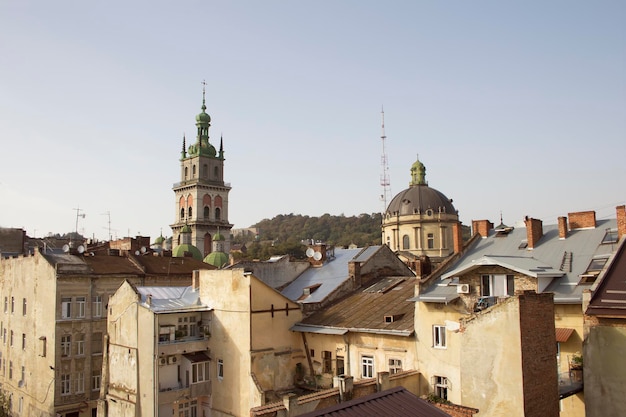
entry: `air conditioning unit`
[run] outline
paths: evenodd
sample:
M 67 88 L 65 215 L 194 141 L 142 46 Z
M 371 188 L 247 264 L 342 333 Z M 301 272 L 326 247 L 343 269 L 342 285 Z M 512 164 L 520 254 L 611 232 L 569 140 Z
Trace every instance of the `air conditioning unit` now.
M 167 359 L 168 363 L 169 364 L 176 364 L 178 361 L 178 357 L 174 355 L 170 356 L 169 355 Z
M 462 294 L 468 294 L 470 291 L 470 285 L 468 284 L 461 284 L 457 285 L 457 293 Z
M 162 366 L 167 364 L 167 357 L 159 357 L 158 362 L 159 366 Z

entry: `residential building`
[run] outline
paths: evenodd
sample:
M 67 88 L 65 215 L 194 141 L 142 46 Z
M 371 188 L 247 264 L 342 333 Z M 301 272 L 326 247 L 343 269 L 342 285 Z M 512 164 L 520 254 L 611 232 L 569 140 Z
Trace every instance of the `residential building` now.
M 490 387 L 490 392 L 496 393 L 495 388 L 501 388 L 509 397 L 525 398 L 504 389 L 511 380 L 502 375 L 502 379 L 485 378 L 487 370 L 479 367 L 485 363 L 466 357 L 480 339 L 491 346 L 503 343 L 501 333 L 489 332 L 473 341 L 467 337 L 467 331 L 461 332 L 463 320 L 468 320 L 481 312 L 490 312 L 489 319 L 494 320 L 503 315 L 494 306 L 530 291 L 540 294 L 553 295 L 552 324 L 555 328 L 548 341 L 555 349 L 556 365 L 561 377 L 555 384 L 560 390 L 560 416 L 584 416 L 584 396 L 581 383 L 570 378 L 570 358 L 582 350 L 583 322 L 581 306 L 583 290 L 589 289 L 611 255 L 615 252 L 618 227 L 615 219 L 597 220 L 594 212 L 575 212 L 559 218 L 557 225 L 544 226 L 541 220 L 526 217 L 523 227 L 509 227 L 501 223 L 495 230 L 490 221 L 473 221 L 474 229 L 480 236 L 469 243 L 461 254 L 454 256 L 445 266 L 420 283 L 416 298 L 416 330 L 418 340 L 422 341 L 418 346 L 419 369 L 431 386 L 431 392 L 444 394 L 455 403 L 475 407 L 489 414 L 501 396 L 488 397 L 489 403 L 473 404 L 479 397 L 468 395 L 473 391 L 467 389 L 489 380 L 498 385 Z M 525 351 L 524 329 L 520 328 L 519 335 L 507 342 L 507 354 Z M 544 377 L 538 382 L 545 383 L 551 378 Z M 623 209 L 617 208 L 618 218 Z
M 387 207 L 383 216 L 382 233 L 382 242 L 410 262 L 423 256 L 427 256 L 434 264 L 438 264 L 447 257 L 454 252 L 454 239 L 460 239 L 460 228 L 458 237 L 454 235 L 453 226 L 459 223 L 458 213 L 451 200 L 439 191 L 429 186 L 425 178 L 426 169 L 423 163 L 418 160 L 411 167 L 411 179 L 407 188 L 395 195 Z
M 214 267 L 189 259 L 177 259 L 153 256 L 149 253 L 142 255 L 115 256 L 119 251 L 112 251 L 110 255 L 97 255 L 79 247 L 64 254 L 44 253 L 36 249 L 32 254 L 0 259 L 1 299 L 5 306 L 0 312 L 0 332 L 2 339 L 0 346 L 0 381 L 3 390 L 12 400 L 12 416 L 90 417 L 95 415 L 102 379 L 102 357 L 105 344 L 108 299 L 125 280 L 137 285 L 164 285 L 177 286 L 190 284 L 192 271 Z
M 288 329 L 302 319 L 300 307 L 241 268 L 223 269 L 195 273 L 192 285 L 184 289 L 150 288 L 123 286 L 113 298 L 113 310 L 109 317 L 109 327 L 112 336 L 108 356 L 108 390 L 103 391 L 100 416 L 139 416 L 204 415 L 216 417 L 249 415 L 250 409 L 281 398 L 281 393 L 294 389 L 296 371 L 305 358 L 299 337 Z M 202 332 L 193 337 L 191 327 L 195 320 L 201 321 L 201 326 L 209 326 L 210 337 L 202 336 Z M 178 337 L 175 332 L 188 323 L 187 336 Z M 193 369 L 200 362 L 202 369 Z M 175 363 L 170 363 L 171 358 L 176 358 Z M 173 341 L 171 329 L 175 329 Z
M 182 244 L 188 244 L 198 249 L 203 259 L 213 250 L 213 237 L 220 232 L 225 236 L 223 252 L 230 253 L 230 231 L 233 225 L 228 222 L 228 195 L 231 188 L 229 183 L 224 182 L 224 151 L 222 138 L 218 151 L 209 139 L 209 130 L 212 118 L 206 113 L 205 92 L 203 88 L 203 97 L 201 111 L 196 117 L 197 136 L 194 143 L 186 148 L 186 140 L 183 136 L 182 150 L 180 157 L 180 181 L 174 184 L 173 189 L 175 196 L 175 221 L 171 225 L 173 233 L 173 249 Z M 183 243 L 181 234 L 185 227 L 189 228 L 190 236 L 190 243 Z
M 614 256 L 608 262 L 608 267 L 585 296 L 585 334 L 583 348 L 583 367 L 585 387 L 585 411 L 587 417 L 594 417 L 626 415 L 626 399 L 623 394 L 626 390 L 626 362 L 624 358 L 624 346 L 626 346 L 626 289 L 626 241 L 623 237 L 626 233 L 626 214 L 622 205 L 618 210 L 618 248 Z

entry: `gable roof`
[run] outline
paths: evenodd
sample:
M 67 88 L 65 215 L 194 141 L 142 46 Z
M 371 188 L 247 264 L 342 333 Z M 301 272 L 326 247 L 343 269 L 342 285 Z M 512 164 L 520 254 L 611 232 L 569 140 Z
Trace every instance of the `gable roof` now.
M 421 417 L 450 417 L 450 415 L 424 400 L 418 397 L 402 387 L 397 387 L 361 397 L 341 403 L 319 410 L 303 414 L 299 417 L 367 417 L 371 416 L 402 417 L 408 416 Z
M 343 334 L 349 331 L 410 336 L 414 331 L 414 316 L 415 306 L 413 302 L 409 300 L 414 294 L 417 279 L 413 277 L 387 277 L 377 281 L 365 289 L 361 288 L 344 298 L 311 315 L 295 326 L 291 330 L 303 332 L 333 334 Z
M 622 238 L 617 251 L 614 256 L 610 261 L 609 265 L 605 272 L 594 285 L 596 287 L 593 291 L 589 304 L 586 311 L 586 315 L 617 316 L 626 317 L 626 238 Z
M 527 240 L 526 227 L 517 227 L 503 235 L 492 229 L 488 237 L 474 240 L 463 256 L 458 259 L 449 270 L 436 280 L 430 287 L 423 289 L 420 294 L 414 301 L 448 302 L 459 296 L 454 294 L 455 285 L 454 278 L 480 267 L 488 265 L 500 266 L 532 277 L 549 280 L 542 292 L 554 292 L 554 303 L 581 303 L 583 289 L 589 289 L 591 284 L 580 283 L 582 277 L 594 257 L 608 257 L 615 249 L 615 244 L 601 244 L 608 230 L 616 229 L 616 219 L 598 220 L 595 228 L 570 230 L 565 240 L 559 237 L 558 225 L 544 225 L 542 237 L 531 251 L 523 245 Z
M 303 303 L 314 303 L 322 301 L 346 280 L 348 279 L 348 265 L 355 257 L 363 258 L 362 252 L 370 253 L 371 248 L 358 248 L 356 249 L 335 249 L 334 254 L 334 259 L 328 261 L 321 266 L 309 268 L 302 273 L 283 290 L 282 294 L 293 301 L 299 301 Z M 309 288 L 318 284 L 320 284 L 306 299 L 298 300 L 303 295 L 305 288 Z

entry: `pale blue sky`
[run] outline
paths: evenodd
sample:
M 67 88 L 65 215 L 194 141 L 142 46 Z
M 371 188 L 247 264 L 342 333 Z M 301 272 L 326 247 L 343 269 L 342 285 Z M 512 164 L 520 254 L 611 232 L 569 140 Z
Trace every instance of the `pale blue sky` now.
M 626 203 L 626 2 L 620 1 L 446 1 L 231 1 L 105 1 L 0 1 L 0 227 L 24 227 L 31 236 L 75 229 L 77 206 L 87 215 L 77 223 L 80 233 L 106 239 L 110 212 L 112 236 L 172 234 L 169 225 L 175 218 L 173 183 L 179 181 L 179 158 L 184 132 L 190 145 L 195 136 L 195 116 L 200 110 L 203 80 L 207 80 L 207 112 L 212 116 L 211 141 L 217 145 L 223 133 L 226 160 L 225 179 L 231 184 L 229 221 L 238 229 L 279 214 L 353 214 L 381 212 L 381 105 L 385 108 L 386 145 L 392 196 L 409 185 L 409 170 L 417 154 L 426 166 L 428 184 L 453 199 L 463 224 L 486 218 L 498 224 L 501 210 L 506 224 L 514 224 L 528 214 L 549 224 L 571 211 L 596 210 L 599 218 L 615 216 L 614 206 Z

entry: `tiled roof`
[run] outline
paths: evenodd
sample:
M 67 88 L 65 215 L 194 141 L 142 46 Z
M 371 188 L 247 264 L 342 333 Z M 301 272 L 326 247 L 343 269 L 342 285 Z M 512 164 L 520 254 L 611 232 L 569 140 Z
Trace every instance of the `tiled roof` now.
M 414 327 L 414 316 L 415 304 L 409 300 L 414 294 L 416 278 L 412 277 L 386 277 L 374 283 L 368 288 L 360 289 L 348 296 L 313 314 L 298 324 L 305 327 L 293 330 L 324 333 L 323 328 L 316 332 L 315 327 L 352 331 L 367 331 L 395 333 L 407 336 L 413 333 Z M 376 290 L 379 286 L 381 290 Z
M 408 416 L 419 417 L 450 417 L 450 415 L 413 394 L 402 387 L 398 387 L 365 396 L 338 404 L 330 407 L 301 415 L 300 417 L 377 417 L 381 416 L 390 417 L 404 417 Z
M 618 316 L 622 317 L 626 316 L 626 238 L 621 239 L 618 249 L 613 258 L 609 260 L 609 264 L 604 274 L 600 277 L 592 294 L 589 305 L 586 311 L 587 315 Z
M 557 328 L 555 329 L 556 337 L 556 341 L 560 343 L 562 343 L 566 342 L 575 330 L 576 329 L 568 328 Z

